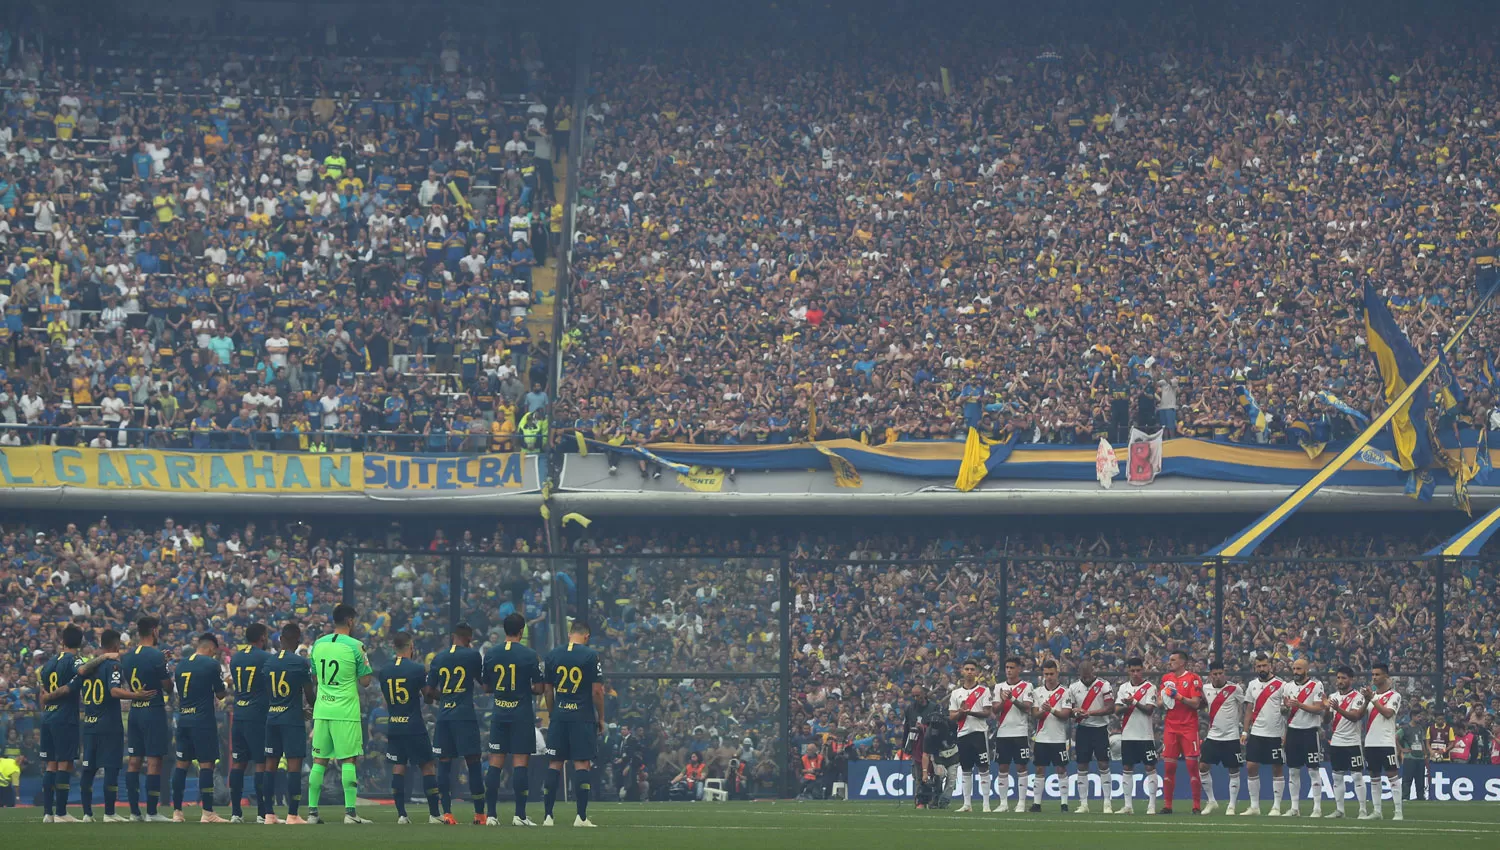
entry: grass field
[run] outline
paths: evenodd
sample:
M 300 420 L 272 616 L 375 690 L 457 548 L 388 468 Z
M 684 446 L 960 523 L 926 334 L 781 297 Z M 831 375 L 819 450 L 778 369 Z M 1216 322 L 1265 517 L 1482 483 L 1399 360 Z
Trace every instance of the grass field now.
M 1471 803 L 1406 803 L 1405 822 L 1224 817 L 1063 815 L 1052 804 L 1044 814 L 956 814 L 952 810 L 925 812 L 894 803 L 835 803 L 758 802 L 721 804 L 594 804 L 589 816 L 600 828 L 583 833 L 572 828 L 573 805 L 558 803 L 556 829 L 535 829 L 426 826 L 424 806 L 410 809 L 424 823 L 397 827 L 394 807 L 364 806 L 361 813 L 377 822 L 364 828 L 334 824 L 304 827 L 196 824 L 197 808 L 185 808 L 188 824 L 42 824 L 40 809 L 0 809 L 2 846 L 38 850 L 61 841 L 66 848 L 81 840 L 113 850 L 210 846 L 217 850 L 279 848 L 291 841 L 316 842 L 320 850 L 361 850 L 421 846 L 440 848 L 488 847 L 517 840 L 520 832 L 532 833 L 521 840 L 598 848 L 713 850 L 799 846 L 825 850 L 868 850 L 872 847 L 918 848 L 989 842 L 1040 848 L 1078 848 L 1086 841 L 1115 850 L 1210 847 L 1221 850 L 1283 844 L 1309 847 L 1327 841 L 1410 845 L 1428 838 L 1461 846 L 1500 847 L 1500 806 Z M 324 815 L 342 815 L 338 806 L 324 808 Z M 532 807 L 532 819 L 541 821 L 541 806 Z M 473 811 L 455 806 L 455 814 Z

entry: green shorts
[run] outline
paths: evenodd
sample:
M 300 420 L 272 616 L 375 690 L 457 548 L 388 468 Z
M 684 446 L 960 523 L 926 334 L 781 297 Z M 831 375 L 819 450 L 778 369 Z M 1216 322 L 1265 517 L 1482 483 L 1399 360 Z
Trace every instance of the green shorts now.
M 363 756 L 363 741 L 361 724 L 357 721 L 315 719 L 313 723 L 312 740 L 312 756 L 316 758 L 341 760 Z

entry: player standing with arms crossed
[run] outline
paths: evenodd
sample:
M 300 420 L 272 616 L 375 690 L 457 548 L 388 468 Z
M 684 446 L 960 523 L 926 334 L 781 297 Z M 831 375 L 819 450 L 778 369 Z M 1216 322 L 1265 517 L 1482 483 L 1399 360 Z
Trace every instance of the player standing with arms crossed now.
M 512 761 L 512 786 L 515 798 L 512 826 L 536 826 L 526 815 L 526 801 L 529 790 L 529 758 L 536 747 L 534 697 L 545 690 L 545 676 L 539 655 L 521 642 L 527 623 L 523 615 L 514 612 L 503 620 L 504 644 L 493 647 L 484 659 L 485 689 L 495 696 L 491 718 L 489 767 L 485 782 L 486 824 L 492 826 L 499 825 L 496 809 L 500 784 L 507 757 Z
M 245 631 L 246 645 L 232 656 L 230 662 L 230 680 L 235 696 L 232 720 L 230 787 L 232 823 L 243 823 L 242 801 L 246 769 L 253 771 L 253 788 L 257 809 L 257 823 L 264 823 L 268 812 L 263 786 L 268 776 L 274 778 L 274 772 L 267 774 L 263 770 L 269 692 L 264 667 L 273 656 L 267 649 L 269 643 L 267 626 L 252 622 Z
M 170 818 L 158 813 L 162 789 L 162 762 L 170 745 L 171 734 L 167 714 L 167 700 L 176 685 L 168 666 L 169 656 L 159 648 L 159 619 L 148 616 L 140 619 L 136 625 L 137 646 L 121 660 L 121 681 L 133 692 L 154 694 L 147 699 L 133 699 L 128 714 L 127 739 L 127 797 L 131 811 L 131 820 L 137 822 L 169 822 Z M 140 806 L 139 772 L 144 763 L 147 774 L 145 784 L 146 808 L 143 817 Z
M 978 682 L 978 668 L 975 661 L 965 661 L 961 668 L 961 684 L 951 692 L 949 702 L 949 720 L 955 724 L 960 766 L 964 770 L 963 803 L 956 813 L 973 812 L 971 804 L 975 782 L 982 772 L 981 792 L 983 800 L 983 812 L 990 812 L 989 766 L 987 729 L 992 699 L 989 689 Z
M 1370 781 L 1369 793 L 1372 809 L 1367 814 L 1361 815 L 1359 819 L 1381 819 L 1383 791 L 1380 777 L 1383 772 L 1393 792 L 1395 812 L 1393 820 L 1403 821 L 1403 802 L 1396 739 L 1396 717 L 1402 706 L 1402 697 L 1390 681 L 1388 666 L 1384 663 L 1375 663 L 1372 668 L 1372 687 L 1368 687 L 1362 692 L 1368 712 L 1365 722 L 1364 754 Z
M 1022 662 L 1016 655 L 1005 659 L 1005 680 L 995 685 L 992 709 L 997 720 L 996 743 L 996 760 L 999 764 L 1001 785 L 1000 802 L 996 812 L 1007 812 L 1012 787 L 1011 764 L 1016 765 L 1017 813 L 1025 812 L 1026 788 L 1025 779 L 1032 754 L 1029 734 L 1032 708 L 1032 685 L 1020 678 Z
M 1250 807 L 1240 813 L 1242 817 L 1260 815 L 1261 765 L 1272 764 L 1273 778 L 1273 803 L 1268 816 L 1280 816 L 1283 766 L 1283 742 L 1286 716 L 1280 711 L 1281 691 L 1286 683 L 1273 675 L 1270 658 L 1262 653 L 1254 661 L 1256 677 L 1247 684 L 1244 719 L 1241 740 L 1248 766 Z
M 218 701 L 227 695 L 217 639 L 212 633 L 206 632 L 198 636 L 193 654 L 177 665 L 175 672 L 178 707 L 176 738 L 176 765 L 172 778 L 172 822 L 184 822 L 183 808 L 187 773 L 194 761 L 198 766 L 199 792 L 201 810 L 200 823 L 226 823 L 224 819 L 214 812 L 214 774 L 220 751 L 215 713 Z
M 418 765 L 429 809 L 429 824 L 453 823 L 451 817 L 445 821 L 441 816 L 440 793 L 436 776 L 434 754 L 421 711 L 421 695 L 427 683 L 427 670 L 412 658 L 414 650 L 410 633 L 399 632 L 392 636 L 393 661 L 379 673 L 379 686 L 389 712 L 386 758 L 391 763 L 393 795 L 398 814 L 398 824 L 412 823 L 405 810 L 408 797 L 407 774 L 408 765 Z
M 1333 716 L 1330 737 L 1329 759 L 1332 769 L 1333 793 L 1336 808 L 1332 818 L 1343 818 L 1345 814 L 1345 776 L 1352 772 L 1357 777 L 1356 796 L 1361 817 L 1366 813 L 1367 781 L 1363 751 L 1361 745 L 1361 720 L 1367 711 L 1364 696 L 1352 687 L 1353 669 L 1342 665 L 1336 672 L 1336 692 L 1326 700 L 1328 711 Z
M 1209 713 L 1207 740 L 1203 743 L 1199 769 L 1200 781 L 1207 799 L 1202 811 L 1203 816 L 1215 812 L 1216 804 L 1210 770 L 1212 765 L 1219 764 L 1228 772 L 1228 798 L 1225 815 L 1234 815 L 1239 795 L 1242 769 L 1245 761 L 1241 742 L 1242 708 L 1245 702 L 1244 689 L 1238 683 L 1229 682 L 1222 661 L 1210 664 L 1210 681 L 1203 686 L 1204 701 Z
M 596 826 L 586 817 L 591 788 L 591 764 L 596 754 L 597 738 L 605 733 L 603 668 L 598 655 L 587 643 L 591 629 L 585 621 L 575 620 L 570 627 L 568 645 L 554 648 L 547 655 L 544 664 L 546 675 L 544 702 L 550 713 L 546 741 L 550 757 L 549 772 L 544 791 L 544 826 L 553 826 L 553 811 L 565 761 L 573 760 L 575 772 L 577 812 L 573 826 L 591 828 Z
M 1112 786 L 1110 764 L 1109 721 L 1115 710 L 1115 695 L 1109 683 L 1095 675 L 1094 663 L 1085 657 L 1077 665 L 1079 680 L 1070 686 L 1068 696 L 1075 708 L 1072 715 L 1077 721 L 1075 732 L 1075 754 L 1078 805 L 1077 814 L 1088 813 L 1089 780 L 1085 773 L 1090 763 L 1094 764 L 1093 775 L 1099 779 L 1104 800 L 1103 814 L 1112 814 Z
M 302 764 L 308 753 L 305 720 L 317 697 L 309 661 L 297 653 L 303 635 L 299 624 L 290 622 L 283 625 L 279 637 L 280 649 L 263 665 L 269 694 L 262 771 L 265 777 L 261 791 L 263 798 L 262 806 L 267 813 L 262 823 L 274 826 L 277 822 L 274 807 L 275 774 L 280 760 L 285 757 L 287 764 L 287 790 L 288 812 L 285 824 L 302 825 L 307 822 L 297 814 L 301 800 Z
M 367 824 L 372 822 L 358 815 L 356 805 L 357 793 L 356 760 L 364 752 L 359 687 L 370 684 L 372 673 L 362 642 L 350 636 L 358 613 L 352 605 L 340 604 L 333 611 L 334 632 L 319 638 L 312 646 L 311 663 L 317 687 L 313 716 L 312 749 L 314 764 L 309 773 L 309 792 L 308 823 L 322 823 L 318 811 L 325 771 L 332 760 L 340 765 L 345 808 L 344 824 Z
M 1203 682 L 1198 674 L 1187 669 L 1190 659 L 1186 651 L 1176 650 L 1169 655 L 1169 672 L 1163 676 L 1160 688 L 1161 703 L 1166 710 L 1162 754 L 1164 797 L 1163 815 L 1172 815 L 1175 791 L 1177 762 L 1179 758 L 1185 759 L 1190 782 L 1193 814 L 1201 814 L 1202 788 L 1200 765 L 1199 713 L 1203 701 Z
M 1121 756 L 1125 803 L 1119 814 L 1133 814 L 1133 766 L 1140 765 L 1145 768 L 1144 789 L 1148 802 L 1147 815 L 1155 814 L 1158 783 L 1159 779 L 1156 769 L 1158 758 L 1152 719 L 1157 703 L 1156 686 L 1145 678 L 1143 658 L 1133 657 L 1126 660 L 1129 682 L 1119 689 L 1115 710 L 1121 714 Z
M 1059 779 L 1062 812 L 1068 812 L 1066 782 L 1068 723 L 1074 708 L 1066 688 L 1060 684 L 1058 663 L 1054 660 L 1048 659 L 1042 663 L 1043 683 L 1032 690 L 1032 716 L 1037 724 L 1034 739 L 1033 756 L 1034 770 L 1031 812 L 1040 813 L 1045 780 L 1044 767 L 1053 767 Z
M 1293 684 L 1284 691 L 1284 704 L 1288 717 L 1284 748 L 1288 778 L 1288 793 L 1290 806 L 1286 814 L 1296 818 L 1300 813 L 1301 769 L 1305 767 L 1309 773 L 1312 804 L 1311 817 L 1321 818 L 1322 775 L 1321 770 L 1323 757 L 1320 740 L 1326 693 L 1322 683 L 1308 676 L 1309 663 L 1306 659 L 1300 658 L 1292 662 Z

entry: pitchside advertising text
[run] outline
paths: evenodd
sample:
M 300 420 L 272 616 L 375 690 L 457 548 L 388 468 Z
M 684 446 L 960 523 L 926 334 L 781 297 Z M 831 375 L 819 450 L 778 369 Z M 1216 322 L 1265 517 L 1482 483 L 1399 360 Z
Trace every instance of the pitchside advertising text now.
M 1481 802 L 1500 802 L 1500 766 L 1447 764 L 1429 766 L 1429 799 L 1437 801 Z M 850 762 L 848 768 L 848 793 L 851 800 L 909 799 L 915 795 L 910 762 L 891 760 L 859 760 Z M 1191 790 L 1185 765 L 1179 764 L 1175 800 L 1191 801 Z M 1061 781 L 1049 768 L 1043 791 L 1044 799 L 1060 800 Z M 1141 799 L 1145 797 L 1143 787 L 1144 773 L 1138 771 L 1133 774 L 1131 797 Z M 1214 767 L 1211 773 L 1216 789 L 1227 789 L 1228 773 L 1221 767 Z M 1116 763 L 1110 771 L 1115 795 L 1123 793 L 1124 777 Z M 1077 776 L 1070 773 L 1066 779 L 1069 796 L 1076 799 Z M 1325 767 L 1322 771 L 1324 789 L 1331 789 L 1332 775 Z M 1262 785 L 1262 799 L 1272 799 L 1272 790 L 1268 781 Z M 1354 783 L 1346 782 L 1345 798 L 1354 799 Z M 961 770 L 952 794 L 958 796 L 962 787 L 963 777 Z M 1310 797 L 1309 784 L 1303 786 L 1302 799 Z M 1332 790 L 1324 790 L 1323 799 L 1332 800 Z M 1001 794 L 998 784 L 991 789 L 994 796 Z M 1024 780 L 1030 788 L 1031 777 L 1029 769 Z M 1094 788 L 1090 796 L 1100 797 L 1100 789 Z M 1388 790 L 1384 797 L 1391 798 Z

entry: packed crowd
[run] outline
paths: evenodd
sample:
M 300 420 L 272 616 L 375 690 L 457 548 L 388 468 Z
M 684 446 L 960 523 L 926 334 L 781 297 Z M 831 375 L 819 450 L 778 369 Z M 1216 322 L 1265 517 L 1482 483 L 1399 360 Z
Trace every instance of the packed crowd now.
M 243 20 L 191 34 L 172 22 L 144 34 L 84 20 L 44 40 L 18 38 L 3 59 L 4 115 L 0 117 L 0 444 L 237 448 L 475 451 L 511 447 L 527 413 L 542 415 L 550 343 L 528 330 L 533 270 L 555 251 L 562 212 L 552 192 L 552 158 L 571 121 L 566 102 L 545 102 L 554 86 L 534 38 L 509 29 L 481 34 L 397 17 L 363 24 L 328 43 L 300 44 L 280 26 Z
M 1245 6 L 1204 15 L 1182 7 L 1100 11 L 1110 35 L 1052 20 L 1051 7 L 969 22 L 961 10 L 931 18 L 804 9 L 772 10 L 715 38 L 696 17 L 688 39 L 667 22 L 645 50 L 596 57 L 598 91 L 586 106 L 590 139 L 574 244 L 573 322 L 562 345 L 565 373 L 559 418 L 600 436 L 716 443 L 788 442 L 806 434 L 886 440 L 961 438 L 968 427 L 1029 442 L 1088 443 L 1130 427 L 1241 442 L 1293 442 L 1302 422 L 1324 441 L 1352 433 L 1356 422 L 1318 397 L 1325 390 L 1364 413 L 1383 406 L 1356 303 L 1364 280 L 1377 283 L 1416 346 L 1430 357 L 1474 302 L 1472 253 L 1492 240 L 1500 158 L 1488 40 L 1460 16 L 1319 15 L 1281 3 L 1276 14 Z M 1480 323 L 1452 361 L 1467 394 L 1456 416 L 1484 425 L 1495 401 L 1487 365 L 1496 343 L 1494 323 Z M 1241 400 L 1243 387 L 1267 418 L 1263 431 Z
M 922 528 L 901 532 L 853 522 L 818 531 L 748 531 L 738 526 L 593 526 L 560 542 L 565 558 L 543 557 L 549 541 L 535 521 L 485 527 L 447 521 L 435 530 L 412 522 L 312 529 L 294 520 L 239 523 L 161 518 L 133 522 L 97 517 L 73 523 L 16 522 L 0 533 L 0 739 L 24 753 L 36 750 L 34 671 L 64 623 L 115 629 L 148 612 L 163 619 L 166 647 L 185 653 L 193 633 L 213 630 L 230 650 L 248 624 L 296 618 L 316 626 L 342 596 L 342 568 L 348 548 L 388 550 L 357 555 L 353 595 L 373 657 L 382 659 L 393 631 L 413 633 L 422 659 L 447 646 L 454 596 L 450 572 L 456 558 L 463 578 L 456 614 L 474 626 L 481 649 L 497 639 L 496 624 L 512 611 L 527 615 L 531 643 L 545 649 L 578 611 L 580 562 L 588 564 L 588 613 L 608 673 L 676 675 L 608 681 L 610 789 L 632 796 L 668 794 L 694 752 L 714 777 L 743 770 L 746 792 L 775 790 L 783 767 L 773 756 L 782 740 L 839 754 L 891 755 L 900 749 L 901 713 L 912 684 L 941 688 L 954 681 L 960 661 L 975 656 L 996 676 L 1002 646 L 1035 670 L 1044 659 L 1094 659 L 1106 676 L 1121 676 L 1123 657 L 1139 653 L 1156 669 L 1180 646 L 1202 662 L 1213 655 L 1215 574 L 1185 557 L 1210 541 L 1113 524 L 1091 538 L 1039 531 Z M 1224 566 L 1225 660 L 1241 676 L 1254 652 L 1268 652 L 1282 666 L 1306 656 L 1316 669 L 1388 659 L 1414 704 L 1431 706 L 1434 670 L 1433 566 L 1412 560 L 1424 542 L 1394 530 L 1386 535 L 1313 533 L 1273 543 L 1255 563 Z M 1454 563 L 1448 575 L 1445 694 L 1451 719 L 1488 729 L 1500 707 L 1500 624 L 1488 602 L 1500 588 L 1500 570 L 1492 559 Z M 781 552 L 788 555 L 791 689 L 789 737 L 780 736 Z M 378 744 L 384 732 L 378 694 L 367 694 L 369 739 Z M 384 763 L 372 758 L 360 771 L 369 788 L 385 788 Z M 1000 633 L 1001 563 L 1005 563 L 1006 632 Z

